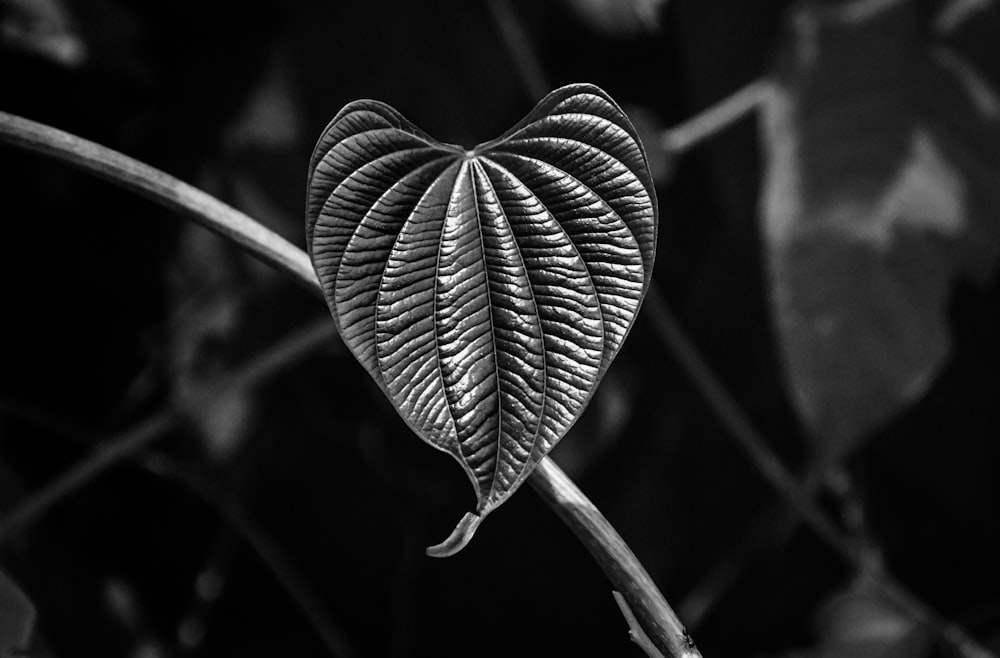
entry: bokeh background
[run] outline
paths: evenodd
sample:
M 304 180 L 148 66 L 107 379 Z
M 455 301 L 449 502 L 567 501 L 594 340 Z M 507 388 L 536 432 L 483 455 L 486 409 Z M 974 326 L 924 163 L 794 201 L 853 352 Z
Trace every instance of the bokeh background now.
M 775 318 L 768 238 L 761 215 L 775 137 L 751 115 L 682 153 L 667 153 L 661 133 L 765 75 L 785 80 L 807 109 L 843 99 L 837 87 L 821 87 L 838 72 L 876 69 L 900 49 L 855 49 L 848 40 L 882 4 L 908 17 L 865 32 L 869 45 L 905 37 L 905 53 L 922 51 L 949 10 L 962 20 L 947 33 L 953 46 L 979 66 L 979 97 L 986 118 L 1000 72 L 997 6 L 990 2 L 814 2 L 795 9 L 781 0 L 469 0 L 127 2 L 123 0 L 0 0 L 0 109 L 44 122 L 122 151 L 203 188 L 302 246 L 306 167 L 315 138 L 340 107 L 357 97 L 384 100 L 442 141 L 470 145 L 491 139 L 521 118 L 547 90 L 572 82 L 595 82 L 622 104 L 645 138 L 661 204 L 655 285 L 679 327 L 774 455 L 798 475 L 875 574 L 891 574 L 934 609 L 1000 649 L 1000 312 L 1000 292 L 989 247 L 972 279 L 917 250 L 901 257 L 906 265 L 935 278 L 914 306 L 867 307 L 875 328 L 850 315 L 869 351 L 852 355 L 853 338 L 831 337 L 826 345 L 847 362 L 879 362 L 884 344 L 911 343 L 926 375 L 902 394 L 869 393 L 864 373 L 834 383 L 854 394 L 824 399 L 795 366 L 815 343 L 797 343 Z M 170 657 L 175 656 L 639 656 L 603 575 L 573 536 L 527 487 L 487 520 L 465 551 L 445 561 L 423 556 L 475 502 L 461 469 L 414 437 L 336 338 L 324 305 L 279 274 L 251 260 L 228 243 L 145 200 L 59 164 L 0 145 L 0 565 L 35 607 L 32 656 Z M 627 540 L 686 623 L 706 656 L 949 656 L 957 653 L 913 621 L 795 515 L 741 446 L 718 406 L 706 401 L 661 323 L 643 312 L 587 412 L 553 454 Z M 984 147 L 972 165 L 950 152 L 951 176 L 919 161 L 914 186 L 939 201 L 941 180 L 998 189 L 996 121 L 971 137 Z M 863 15 L 836 35 L 834 53 L 862 54 L 825 63 L 815 80 L 802 73 L 801 20 L 847 7 Z M 15 526 L 8 522 L 39 492 L 102 446 L 134 451 Z M 892 169 L 910 161 L 869 134 L 849 136 L 862 102 L 841 118 L 795 125 L 828 149 L 851 142 Z M 992 245 L 1000 204 L 986 205 L 963 219 L 979 245 Z M 838 190 L 889 183 L 848 180 L 822 168 L 806 172 Z M 0 616 L 12 625 L 20 612 L 10 596 L 0 596 Z M 803 267 L 809 292 L 827 283 L 826 272 Z M 854 414 L 864 420 L 833 433 L 822 423 Z M 905 124 L 907 106 L 891 106 L 886 126 Z M 948 242 L 947 263 L 963 262 L 969 254 Z

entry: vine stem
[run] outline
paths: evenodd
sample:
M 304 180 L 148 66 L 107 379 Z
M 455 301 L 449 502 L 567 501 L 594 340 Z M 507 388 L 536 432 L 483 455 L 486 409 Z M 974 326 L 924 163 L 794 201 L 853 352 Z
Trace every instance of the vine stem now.
M 533 102 L 542 98 L 552 88 L 523 26 L 509 0 L 487 0 L 486 6 L 522 83 L 527 93 Z
M 571 529 L 590 552 L 627 606 L 650 642 L 665 656 L 672 658 L 700 658 L 700 654 L 690 636 L 647 572 L 622 538 L 597 508 L 553 461 L 546 457 L 541 460 L 529 477 L 529 482 L 542 498 Z M 633 629 L 633 637 L 639 635 Z
M 179 211 L 207 229 L 232 240 L 251 254 L 290 276 L 306 289 L 322 298 L 322 291 L 306 253 L 252 219 L 209 195 L 159 170 L 116 151 L 55 128 L 0 111 L 0 142 L 53 158 L 130 190 L 172 210 Z M 614 589 L 622 595 L 647 636 L 667 658 L 699 658 L 700 654 L 651 578 L 611 524 L 552 460 L 545 456 L 529 478 L 535 489 L 582 541 L 603 569 Z
M 13 538 L 18 531 L 36 521 L 56 503 L 80 489 L 117 464 L 141 454 L 170 432 L 183 425 L 184 415 L 179 409 L 166 409 L 158 412 L 129 430 L 104 440 L 91 454 L 15 507 L 0 519 L 0 548 Z M 274 375 L 335 338 L 336 334 L 332 323 L 316 321 L 279 341 L 224 377 L 210 388 L 208 396 L 218 397 L 237 388 L 249 389 L 266 381 Z
M 166 457 L 151 457 L 137 462 L 156 477 L 169 478 L 186 487 L 214 508 L 246 542 L 251 549 L 271 572 L 312 626 L 332 657 L 347 658 L 356 655 L 345 633 L 312 591 L 307 581 L 299 575 L 278 544 L 260 528 L 240 505 L 215 484 L 184 469 Z M 127 460 L 140 458 L 160 439 L 183 425 L 184 415 L 180 410 L 168 408 L 157 413 L 124 433 L 104 439 L 92 454 L 22 502 L 0 519 L 0 548 L 22 530 L 42 517 L 52 506 L 93 481 L 113 467 Z M 207 397 L 217 398 L 238 387 L 246 389 L 263 383 L 298 361 L 336 340 L 334 325 L 327 320 L 317 320 L 281 339 L 211 385 Z M 53 431 L 79 439 L 81 433 L 76 424 L 66 423 Z M 88 437 L 96 435 L 96 431 L 81 432 Z
M 664 658 L 646 634 L 638 620 L 632 612 L 629 605 L 622 595 L 618 592 L 614 590 L 613 594 L 615 601 L 627 622 L 629 626 L 630 639 L 640 648 L 644 651 L 649 658 Z
M 309 291 L 323 297 L 307 255 L 300 249 L 251 218 L 204 192 L 160 170 L 114 150 L 53 127 L 0 111 L 0 141 L 52 158 L 109 181 L 188 217 L 200 225 L 233 241 L 263 261 L 290 275 Z
M 783 499 L 798 519 L 802 521 L 859 574 L 869 577 L 880 590 L 913 620 L 931 629 L 965 658 L 997 658 L 996 654 L 982 645 L 961 626 L 940 614 L 884 570 L 871 568 L 861 550 L 844 535 L 814 501 L 814 483 L 799 481 L 773 452 L 739 405 L 702 357 L 669 309 L 654 285 L 646 295 L 645 308 L 665 345 L 691 380 L 695 387 L 763 477 Z M 773 83 L 764 77 L 753 81 L 689 119 L 660 133 L 659 144 L 668 154 L 684 153 L 701 144 L 765 105 L 774 91 Z
M 97 448 L 94 452 L 15 508 L 0 520 L 0 547 L 11 540 L 20 529 L 37 519 L 56 503 L 77 491 L 114 465 L 140 453 L 180 423 L 180 414 L 172 409 L 157 413 L 136 427 Z
M 882 592 L 913 620 L 930 629 L 959 652 L 965 658 L 997 658 L 996 654 L 985 647 L 959 625 L 934 610 L 890 574 L 880 569 L 873 569 L 858 546 L 842 533 L 814 501 L 813 486 L 799 482 L 774 453 L 735 400 L 701 356 L 666 305 L 655 286 L 647 294 L 645 302 L 650 318 L 670 353 L 675 357 L 698 391 L 770 486 L 774 488 L 798 518 L 814 531 L 848 564 L 859 574 L 869 578 Z
M 708 138 L 716 135 L 748 114 L 766 100 L 770 87 L 766 80 L 758 79 L 746 85 L 688 120 L 661 132 L 659 139 L 660 145 L 666 152 L 671 154 L 684 153 Z
M 338 658 L 352 658 L 358 655 L 344 632 L 334 622 L 322 599 L 317 596 L 307 578 L 302 576 L 288 555 L 272 537 L 264 531 L 238 500 L 215 481 L 203 475 L 188 470 L 168 457 L 159 456 L 145 460 L 144 467 L 151 473 L 177 482 L 214 509 L 247 544 L 260 561 L 264 564 L 318 634 L 330 654 Z

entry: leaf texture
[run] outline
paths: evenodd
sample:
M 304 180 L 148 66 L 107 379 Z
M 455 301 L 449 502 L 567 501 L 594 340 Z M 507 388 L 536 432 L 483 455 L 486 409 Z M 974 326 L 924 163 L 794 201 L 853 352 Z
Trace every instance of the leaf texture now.
M 650 281 L 656 242 L 655 194 L 640 141 L 624 113 L 603 91 L 591 85 L 572 85 L 552 92 L 524 119 L 501 137 L 469 150 L 435 141 L 386 104 L 370 100 L 354 101 L 341 110 L 319 138 L 310 166 L 306 224 L 307 246 L 335 322 L 346 345 L 384 391 L 408 425 L 426 442 L 454 456 L 468 475 L 477 495 L 476 519 L 466 518 L 466 542 L 480 519 L 510 496 L 576 421 L 626 337 Z

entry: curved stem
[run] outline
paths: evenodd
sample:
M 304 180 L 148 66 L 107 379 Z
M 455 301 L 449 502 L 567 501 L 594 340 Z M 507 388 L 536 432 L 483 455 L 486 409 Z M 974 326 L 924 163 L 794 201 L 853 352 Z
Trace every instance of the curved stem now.
M 799 519 L 812 529 L 858 573 L 870 577 L 883 593 L 891 597 L 910 618 L 927 627 L 954 647 L 965 658 L 996 658 L 996 654 L 983 646 L 962 627 L 939 614 L 886 572 L 873 572 L 864 555 L 853 542 L 840 531 L 815 502 L 811 485 L 799 482 L 774 453 L 735 400 L 704 360 L 669 309 L 657 289 L 653 286 L 645 298 L 646 309 L 660 336 L 698 391 L 768 483 L 773 487 Z
M 0 519 L 0 547 L 12 539 L 22 528 L 38 518 L 56 503 L 79 490 L 111 467 L 142 452 L 179 423 L 180 414 L 172 410 L 165 410 L 156 414 L 132 429 L 95 449 L 93 453 Z
M 617 592 L 621 595 L 648 638 L 659 651 L 671 658 L 700 658 L 700 654 L 686 630 L 649 575 L 625 542 L 609 522 L 566 474 L 549 457 L 541 459 L 528 480 L 542 498 L 573 531 L 594 557 Z
M 244 510 L 210 482 L 186 471 L 170 459 L 151 457 L 138 463 L 158 477 L 170 477 L 186 486 L 214 507 L 244 539 L 289 595 L 327 647 L 331 656 L 347 657 L 355 655 L 347 636 L 312 592 L 307 582 L 296 573 L 294 567 L 275 542 L 247 516 Z M 154 443 L 183 422 L 183 415 L 178 409 L 166 408 L 122 434 L 104 439 L 92 454 L 0 518 L 0 547 L 66 497 L 95 481 L 108 470 L 126 460 L 141 457 Z M 237 368 L 210 387 L 208 397 L 220 397 L 237 388 L 253 387 L 266 381 L 294 363 L 328 345 L 337 338 L 332 323 L 325 319 L 316 321 L 284 337 Z M 87 430 L 81 432 L 77 424 L 64 423 L 53 432 L 79 439 L 81 434 L 95 440 L 98 432 Z
M 629 626 L 630 638 L 636 645 L 644 651 L 649 658 L 663 658 L 662 654 L 652 642 L 633 613 L 627 602 L 619 592 L 614 591 L 613 594 L 615 601 L 626 620 Z
M 789 506 L 833 548 L 848 560 L 853 560 L 856 548 L 843 537 L 838 529 L 814 503 L 812 493 L 793 476 L 769 447 L 766 441 L 701 356 L 668 307 L 655 284 L 646 295 L 645 304 L 647 316 L 656 328 L 659 337 L 721 422 L 747 455 L 768 483 L 782 496 Z
M 309 581 L 299 573 L 291 559 L 270 534 L 266 532 L 235 498 L 215 481 L 196 472 L 190 471 L 168 457 L 159 456 L 146 459 L 143 465 L 148 471 L 158 476 L 170 479 L 185 487 L 215 510 L 246 543 L 257 557 L 273 575 L 278 583 L 316 631 L 331 656 L 342 658 L 353 658 L 357 654 L 346 634 L 334 620 L 322 599 L 316 595 Z
M 509 0 L 487 0 L 486 6 L 515 68 L 526 93 L 533 103 L 539 101 L 552 87 L 526 32 Z
M 207 194 L 156 169 L 118 152 L 54 128 L 0 111 L 0 141 L 62 161 L 138 193 L 168 208 L 180 211 L 204 227 L 230 239 L 265 262 L 292 276 L 297 282 L 322 298 L 321 287 L 304 252 L 248 217 Z M 545 501 L 572 529 L 594 556 L 617 591 L 621 593 L 649 638 L 669 658 L 696 658 L 700 655 L 673 611 L 632 552 L 610 524 L 550 458 L 541 459 L 529 480 Z
M 47 156 L 80 169 L 137 193 L 167 208 L 181 213 L 208 229 L 230 239 L 263 261 L 292 276 L 298 283 L 314 293 L 321 294 L 307 254 L 283 238 L 246 215 L 223 203 L 214 197 L 157 169 L 114 150 L 52 127 L 0 111 L 0 141 L 33 152 Z
M 679 125 L 664 130 L 660 136 L 660 146 L 669 153 L 683 153 L 705 140 L 718 134 L 747 115 L 765 100 L 770 88 L 766 80 L 755 80 Z
M 19 504 L 0 519 L 0 548 L 19 531 L 39 518 L 55 504 L 85 486 L 116 465 L 140 454 L 169 432 L 183 424 L 183 415 L 180 410 L 168 408 L 155 414 L 131 429 L 105 440 L 87 457 Z M 209 389 L 208 396 L 219 397 L 237 388 L 247 389 L 266 381 L 274 375 L 334 339 L 336 333 L 330 321 L 316 321 L 283 338 L 222 378 Z

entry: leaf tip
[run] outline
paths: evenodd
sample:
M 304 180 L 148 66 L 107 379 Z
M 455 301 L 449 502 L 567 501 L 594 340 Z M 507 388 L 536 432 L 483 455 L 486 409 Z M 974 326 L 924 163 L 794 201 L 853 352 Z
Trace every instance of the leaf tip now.
M 426 554 L 431 557 L 442 558 L 452 556 L 464 548 L 472 538 L 484 517 L 469 511 L 463 516 L 447 539 L 436 545 L 426 548 Z

